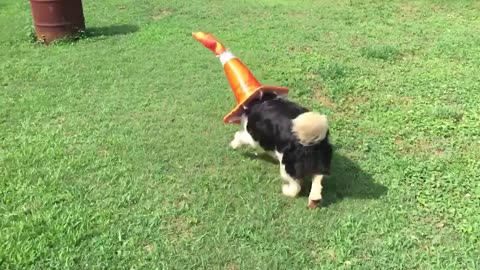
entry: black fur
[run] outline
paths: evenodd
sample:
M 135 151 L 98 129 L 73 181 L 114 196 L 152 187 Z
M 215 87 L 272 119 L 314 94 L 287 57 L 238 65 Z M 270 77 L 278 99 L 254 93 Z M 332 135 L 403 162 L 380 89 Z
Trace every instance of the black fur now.
M 248 120 L 246 130 L 259 145 L 266 151 L 277 151 L 283 154 L 283 158 L 280 162 L 285 165 L 286 172 L 291 176 L 297 179 L 303 179 L 317 174 L 330 175 L 330 168 L 333 151 L 331 144 L 329 142 L 329 134 L 328 130 L 325 139 L 313 145 L 305 146 L 300 143 L 292 131 L 292 120 L 302 113 L 308 112 L 307 109 L 283 98 L 279 98 L 272 94 L 264 94 L 262 98 L 252 102 L 245 112 Z

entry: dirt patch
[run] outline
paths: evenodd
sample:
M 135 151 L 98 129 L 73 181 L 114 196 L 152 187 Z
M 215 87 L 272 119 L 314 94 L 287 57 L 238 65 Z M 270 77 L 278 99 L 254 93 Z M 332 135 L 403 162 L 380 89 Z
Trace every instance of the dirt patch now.
M 341 152 L 342 155 L 349 159 L 353 160 L 357 160 L 357 161 L 362 159 L 362 154 L 360 152 L 353 150 L 345 150 Z
M 350 41 L 351 45 L 354 47 L 364 47 L 366 44 L 365 40 L 364 40 L 359 37 L 353 37 Z
M 240 268 L 239 266 L 233 263 L 231 263 L 227 265 L 225 269 L 228 270 L 239 270 Z
M 416 140 L 414 144 L 413 145 L 414 148 L 422 150 L 427 150 L 432 148 L 431 144 L 427 141 L 423 140 Z
M 413 103 L 413 99 L 412 97 L 404 96 L 391 96 L 386 99 L 386 105 L 400 108 L 405 111 L 411 109 L 411 104 Z
M 342 105 L 347 109 L 351 110 L 355 110 L 358 105 L 360 105 L 368 103 L 370 101 L 369 97 L 363 96 L 350 96 L 345 99 Z
M 322 106 L 328 108 L 333 109 L 337 106 L 336 105 L 332 99 L 320 91 L 316 91 L 315 96 L 315 100 L 318 101 L 321 105 Z
M 444 11 L 444 7 L 441 6 L 436 4 L 432 4 L 431 6 L 431 10 L 435 12 L 440 12 Z
M 307 46 L 300 46 L 302 47 L 296 46 L 291 46 L 287 48 L 288 51 L 292 53 L 309 53 L 313 51 L 313 47 L 311 46 L 305 45 Z
M 109 155 L 109 151 L 105 148 L 101 147 L 97 152 L 99 156 L 103 157 L 107 157 Z
M 413 102 L 413 98 L 411 97 L 403 96 L 399 96 L 401 97 L 396 97 L 394 98 L 394 102 L 399 103 L 406 105 L 408 105 L 412 103 Z
M 330 108 L 334 108 L 335 106 L 335 104 L 329 97 L 325 96 L 318 96 L 317 99 L 322 105 L 323 106 Z
M 336 261 L 337 257 L 337 256 L 334 250 L 329 250 L 325 253 L 327 253 L 327 257 L 328 257 L 330 261 Z
M 165 9 L 161 9 L 157 11 L 152 15 L 152 19 L 158 21 L 156 20 L 160 20 L 172 14 L 172 11 Z
M 183 193 L 175 202 L 176 207 L 179 208 L 183 208 L 187 206 L 187 204 L 191 199 L 191 195 L 187 194 L 188 193 Z
M 146 243 L 143 248 L 146 252 L 150 254 L 151 253 L 155 250 L 155 246 L 154 245 L 150 243 Z
M 334 35 L 332 32 L 328 32 L 324 34 L 323 37 L 325 39 L 331 40 L 334 39 L 335 36 Z
M 313 89 L 314 95 L 314 100 L 320 103 L 321 105 L 322 106 L 330 109 L 334 109 L 336 106 L 335 102 L 326 94 L 327 91 L 320 85 L 321 86 L 317 86 Z
M 359 107 L 359 105 L 361 105 L 369 102 L 369 98 L 364 96 L 351 96 L 353 97 L 348 97 L 342 101 L 338 104 L 334 103 L 334 107 L 332 108 L 336 109 L 336 110 L 332 118 L 332 119 L 349 118 L 352 120 L 358 117 Z
M 435 149 L 433 153 L 434 156 L 439 157 L 444 157 L 445 155 L 445 151 L 440 149 Z
M 442 158 L 446 155 L 445 151 L 434 146 L 431 142 L 424 140 L 417 140 L 413 142 L 409 142 L 405 140 L 399 136 L 394 138 L 394 143 L 399 151 L 405 154 L 410 155 L 425 155 Z
M 291 11 L 286 14 L 286 15 L 290 17 L 294 17 L 295 19 L 295 17 L 302 18 L 308 17 L 309 15 L 308 13 L 300 11 Z
M 408 4 L 403 4 L 401 5 L 400 6 L 400 10 L 405 13 L 417 13 L 419 10 L 420 9 L 416 7 Z
M 187 239 L 191 239 L 193 235 L 192 229 L 195 225 L 196 222 L 189 220 L 189 218 L 181 216 L 169 220 L 169 234 L 172 238 L 175 241 Z
M 404 142 L 402 138 L 398 136 L 396 136 L 394 140 L 394 143 L 397 145 L 402 145 Z
M 408 4 L 403 4 L 399 6 L 400 11 L 399 12 L 398 17 L 406 19 L 412 19 L 417 17 L 419 10 L 419 8 Z

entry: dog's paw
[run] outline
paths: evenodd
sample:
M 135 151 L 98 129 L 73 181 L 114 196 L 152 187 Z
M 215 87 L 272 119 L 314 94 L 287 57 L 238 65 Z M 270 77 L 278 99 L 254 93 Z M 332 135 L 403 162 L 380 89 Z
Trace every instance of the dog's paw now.
M 238 140 L 232 140 L 230 143 L 230 147 L 235 150 L 236 149 L 239 147 L 240 147 L 240 142 L 239 144 Z
M 313 200 L 309 199 L 308 206 L 308 208 L 313 209 L 317 208 L 320 204 L 321 203 L 321 199 L 319 200 Z
M 301 188 L 300 185 L 296 184 L 286 184 L 282 185 L 282 192 L 285 196 L 292 197 L 296 197 L 300 191 Z

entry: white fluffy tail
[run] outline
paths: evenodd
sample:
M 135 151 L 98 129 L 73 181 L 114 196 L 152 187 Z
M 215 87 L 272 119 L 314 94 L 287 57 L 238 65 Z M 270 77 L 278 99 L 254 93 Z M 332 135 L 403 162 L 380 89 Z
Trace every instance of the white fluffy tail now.
M 301 144 L 306 146 L 311 145 L 323 140 L 326 136 L 328 131 L 328 122 L 326 116 L 316 112 L 307 112 L 298 116 L 292 120 L 293 124 L 292 130 L 293 132 L 299 140 Z

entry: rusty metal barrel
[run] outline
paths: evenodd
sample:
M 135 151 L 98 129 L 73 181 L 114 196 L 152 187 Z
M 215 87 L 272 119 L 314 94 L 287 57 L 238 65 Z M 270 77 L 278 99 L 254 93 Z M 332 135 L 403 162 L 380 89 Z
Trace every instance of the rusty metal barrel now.
M 76 36 L 79 32 L 85 30 L 85 21 L 83 11 L 82 0 L 30 0 L 31 9 L 32 9 L 33 22 L 37 38 L 48 44 L 53 41 L 58 39 Z

